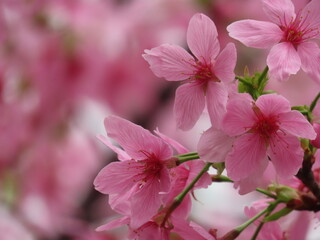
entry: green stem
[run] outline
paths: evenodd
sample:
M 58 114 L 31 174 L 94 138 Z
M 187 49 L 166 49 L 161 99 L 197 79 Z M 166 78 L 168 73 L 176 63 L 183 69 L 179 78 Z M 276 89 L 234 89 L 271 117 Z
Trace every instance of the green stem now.
M 202 176 L 203 174 L 207 172 L 212 164 L 213 163 L 207 163 L 204 167 L 199 173 L 192 181 L 179 195 L 175 197 L 172 203 L 167 209 L 166 213 L 161 225 L 164 226 L 166 222 L 170 216 L 173 211 L 180 205 L 184 198 Z
M 320 97 L 320 91 L 312 102 L 310 106 L 310 111 L 311 113 L 314 109 Z
M 188 161 L 193 160 L 199 159 L 201 157 L 197 154 L 193 154 L 195 155 L 191 155 L 187 156 L 189 155 L 184 156 L 180 157 L 182 156 L 177 156 L 179 163 L 180 164 L 181 164 Z
M 211 178 L 213 182 L 229 182 L 233 183 L 233 180 L 232 180 L 226 176 L 220 175 L 212 175 Z
M 274 199 L 276 199 L 276 196 L 268 191 L 265 190 L 260 188 L 256 188 L 256 191 L 261 193 L 265 195 Z
M 178 157 L 183 157 L 187 156 L 198 155 L 198 153 L 196 152 L 190 152 L 188 153 L 182 154 L 175 156 Z
M 266 76 L 269 69 L 268 66 L 266 66 L 263 71 L 258 80 L 258 86 L 262 85 L 261 84 L 261 83 Z

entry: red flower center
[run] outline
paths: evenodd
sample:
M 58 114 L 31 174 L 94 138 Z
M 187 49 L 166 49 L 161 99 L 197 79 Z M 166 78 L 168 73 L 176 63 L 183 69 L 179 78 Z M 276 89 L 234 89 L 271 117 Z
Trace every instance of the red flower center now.
M 252 108 L 258 118 L 257 122 L 255 124 L 251 130 L 253 132 L 258 134 L 262 137 L 267 140 L 274 134 L 278 131 L 279 127 L 278 122 L 278 120 L 276 116 L 272 116 L 266 117 L 256 105 L 255 104 Z
M 280 27 L 283 32 L 283 37 L 282 41 L 287 42 L 291 42 L 292 44 L 297 45 L 307 40 L 317 36 L 319 33 L 319 31 L 318 27 L 313 27 L 311 26 L 309 17 L 310 11 L 309 13 L 308 11 L 306 16 L 302 16 L 302 15 L 301 11 L 299 11 L 295 19 L 291 18 L 293 19 L 288 23 L 285 19 L 280 19 Z

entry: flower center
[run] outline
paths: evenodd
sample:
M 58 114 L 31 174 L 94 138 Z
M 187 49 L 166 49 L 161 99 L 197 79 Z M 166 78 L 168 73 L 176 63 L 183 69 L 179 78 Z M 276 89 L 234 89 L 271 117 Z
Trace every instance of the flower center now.
M 143 160 L 140 160 L 139 163 L 141 163 L 142 169 L 143 174 L 147 176 L 154 176 L 158 177 L 160 176 L 160 172 L 163 167 L 163 165 L 161 161 L 156 157 L 154 153 L 149 153 L 145 151 L 143 151 L 147 158 Z
M 318 27 L 313 27 L 311 24 L 309 16 L 310 12 L 309 10 L 306 15 L 302 17 L 302 13 L 303 12 L 299 11 L 295 19 L 291 18 L 293 19 L 288 23 L 285 19 L 280 19 L 280 27 L 283 32 L 283 36 L 282 41 L 285 42 L 290 42 L 294 45 L 297 45 L 307 40 L 315 37 L 320 33 Z
M 196 80 L 202 83 L 205 83 L 211 80 L 214 80 L 215 78 L 215 77 L 211 70 L 212 65 L 213 64 L 204 62 L 198 61 L 196 61 L 196 63 L 194 66 L 196 70 L 193 72 L 195 72 L 194 77 Z
M 275 133 L 277 132 L 279 128 L 278 124 L 278 120 L 276 116 L 270 116 L 268 117 L 264 116 L 260 109 L 255 105 L 253 106 L 253 110 L 258 118 L 258 120 L 255 124 L 251 130 L 253 132 L 258 134 L 262 137 L 267 140 Z

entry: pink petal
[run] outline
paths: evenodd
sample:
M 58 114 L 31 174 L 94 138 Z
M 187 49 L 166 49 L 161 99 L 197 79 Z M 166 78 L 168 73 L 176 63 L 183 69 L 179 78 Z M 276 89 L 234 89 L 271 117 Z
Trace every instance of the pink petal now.
M 316 133 L 313 128 L 312 126 L 303 115 L 299 112 L 294 110 L 289 112 L 285 113 L 279 115 L 280 129 L 284 130 L 286 132 L 298 137 L 310 139 L 312 140 L 316 138 Z
M 227 112 L 223 119 L 222 126 L 222 130 L 231 136 L 236 136 L 241 134 L 245 132 L 250 129 L 254 125 L 256 121 L 256 117 L 252 109 L 252 105 L 251 103 L 253 100 L 249 98 L 247 94 L 239 94 L 229 100 L 227 107 Z
M 193 68 L 194 59 L 187 51 L 180 47 L 175 45 L 164 44 L 158 47 L 154 48 L 150 50 L 145 50 L 145 54 L 142 55 L 146 61 L 150 64 L 150 68 L 157 77 L 163 77 L 169 81 L 178 81 L 186 79 L 193 75 L 194 67 Z
M 105 231 L 109 230 L 125 225 L 129 224 L 129 219 L 130 221 L 129 217 L 125 216 L 120 218 L 119 218 L 112 221 L 108 223 L 97 228 L 96 231 Z
M 235 78 L 234 70 L 236 63 L 237 57 L 235 45 L 233 43 L 229 43 L 222 51 L 219 55 L 213 68 L 213 71 L 216 77 L 220 80 L 226 82 L 230 82 L 234 80 Z
M 222 83 L 216 82 L 209 82 L 207 87 L 206 96 L 208 112 L 210 117 L 211 122 L 214 127 L 219 128 L 221 127 L 221 122 L 223 117 L 226 112 L 226 107 L 228 99 L 228 94 L 226 86 Z
M 157 137 L 153 135 L 147 130 L 139 126 L 119 117 L 112 116 L 105 119 L 105 127 L 109 137 L 117 141 L 130 156 L 136 160 L 146 159 L 146 152 L 151 154 L 152 153 L 160 159 L 166 159 L 172 157 L 172 149 L 164 141 Z
M 301 59 L 301 68 L 314 80 L 319 84 L 320 84 L 320 63 L 319 65 L 320 59 L 320 49 L 316 43 L 314 42 L 306 42 L 299 44 L 297 52 L 298 51 L 299 56 Z
M 277 94 L 267 94 L 259 97 L 256 102 L 256 105 L 266 117 L 270 116 L 274 116 L 279 114 L 291 111 L 291 109 L 290 104 L 288 100 L 282 96 Z
M 228 175 L 231 179 L 237 181 L 246 178 L 252 174 L 256 172 L 262 172 L 267 166 L 268 162 L 266 156 L 266 144 L 264 140 L 260 136 L 256 134 L 247 133 L 241 136 L 235 140 L 232 152 L 227 156 L 226 163 L 226 167 Z
M 320 1 L 318 0 L 312 0 L 306 5 L 302 11 L 301 17 L 305 20 L 305 24 L 302 25 L 308 27 L 309 29 L 313 28 L 315 31 L 312 32 L 313 34 L 317 32 L 317 36 L 314 37 L 320 38 L 319 37 L 320 18 L 319 11 L 320 13 Z
M 148 180 L 147 184 L 132 196 L 132 210 L 131 221 L 130 226 L 135 229 L 139 227 L 147 221 L 151 220 L 152 216 L 156 215 L 158 210 L 161 205 L 161 196 L 159 195 L 160 183 L 157 178 L 153 178 Z
M 190 152 L 189 150 L 179 143 L 173 139 L 161 133 L 158 129 L 158 127 L 154 132 L 162 139 L 169 144 L 176 150 L 178 154 L 182 154 Z
M 291 177 L 297 173 L 302 164 L 304 154 L 302 148 L 301 148 L 299 139 L 296 137 L 288 135 L 279 131 L 270 138 L 270 147 L 268 150 L 268 154 L 272 162 L 275 167 L 277 173 L 280 177 L 287 178 Z
M 109 139 L 102 135 L 97 135 L 97 138 L 112 150 L 116 153 L 117 153 L 118 159 L 121 161 L 131 160 L 131 158 L 126 152 L 119 148 L 113 145 L 109 140 Z
M 282 42 L 272 47 L 272 48 L 267 58 L 267 64 L 269 67 L 269 75 L 271 79 L 282 80 L 286 80 L 288 79 L 290 74 L 295 74 L 299 71 L 301 64 L 300 58 L 296 50 L 292 44 L 288 42 Z
M 198 60 L 207 62 L 208 63 L 212 61 L 218 54 L 220 50 L 219 41 L 218 43 L 217 37 L 218 35 L 216 27 L 212 20 L 203 14 L 198 13 L 193 16 L 190 21 L 187 33 L 187 42 L 190 49 L 192 53 L 196 56 Z
M 263 5 L 263 9 L 270 20 L 277 24 L 277 25 L 282 26 L 286 23 L 289 24 L 294 18 L 295 20 L 295 11 L 294 6 L 291 0 L 264 0 L 262 1 Z
M 234 139 L 234 138 L 229 136 L 224 132 L 220 130 L 213 128 L 209 129 L 203 133 L 199 141 L 197 149 L 199 154 L 201 158 L 202 159 L 208 162 L 224 162 L 227 155 L 231 150 Z
M 273 23 L 269 22 L 252 20 L 243 20 L 232 23 L 227 28 L 230 36 L 235 39 L 238 40 L 244 44 L 249 47 L 260 48 L 264 49 L 265 48 L 269 48 L 277 43 L 281 40 L 283 34 L 281 30 L 278 26 Z
M 205 100 L 203 86 L 196 83 L 186 83 L 179 87 L 176 91 L 176 95 L 174 107 L 174 111 L 177 124 L 178 128 L 184 130 L 188 130 L 192 128 L 195 124 L 199 118 L 205 106 Z
M 113 162 L 109 164 L 100 171 L 94 181 L 94 185 L 97 190 L 105 194 L 120 194 L 129 191 L 136 183 L 134 180 L 134 176 L 140 172 L 131 165 L 135 162 L 133 161 L 125 161 L 121 162 Z

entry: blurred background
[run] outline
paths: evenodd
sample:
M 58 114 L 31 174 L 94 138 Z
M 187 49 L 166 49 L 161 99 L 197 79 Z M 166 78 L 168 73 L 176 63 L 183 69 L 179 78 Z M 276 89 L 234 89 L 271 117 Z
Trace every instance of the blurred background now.
M 259 1 L 253 0 L 0 0 L 0 227 L 0 240 L 7 240 L 61 240 L 65 239 L 90 240 L 125 239 L 123 229 L 102 233 L 95 232 L 95 228 L 113 218 L 115 214 L 108 206 L 106 197 L 94 190 L 92 182 L 101 168 L 111 161 L 116 161 L 115 155 L 95 138 L 97 134 L 104 134 L 103 119 L 112 114 L 126 118 L 151 130 L 159 127 L 160 131 L 179 141 L 192 151 L 196 150 L 197 142 L 202 132 L 210 126 L 207 114 L 203 114 L 195 128 L 187 132 L 177 131 L 173 118 L 172 109 L 176 84 L 155 77 L 141 56 L 144 50 L 166 43 L 177 44 L 186 48 L 186 32 L 189 20 L 198 11 L 211 17 L 217 26 L 222 47 L 233 40 L 227 36 L 226 26 L 236 20 L 251 18 L 260 20 L 265 18 Z M 230 184 L 215 187 L 210 194 L 201 190 L 198 194 L 199 199 L 194 208 L 194 218 L 229 230 L 245 219 L 242 214 L 243 206 L 255 197 L 251 195 L 240 198 Z M 291 101 L 292 105 L 309 104 L 319 90 L 319 86 L 300 72 L 285 83 L 272 82 L 268 87 L 281 93 Z M 267 51 L 247 48 L 235 41 L 238 53 L 236 75 L 242 75 L 246 65 L 251 74 L 264 68 Z M 295 0 L 296 6 L 300 9 L 308 0 Z

